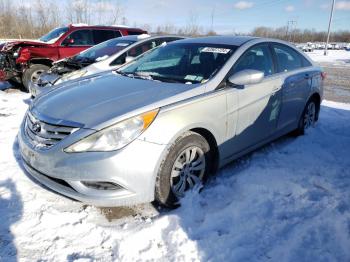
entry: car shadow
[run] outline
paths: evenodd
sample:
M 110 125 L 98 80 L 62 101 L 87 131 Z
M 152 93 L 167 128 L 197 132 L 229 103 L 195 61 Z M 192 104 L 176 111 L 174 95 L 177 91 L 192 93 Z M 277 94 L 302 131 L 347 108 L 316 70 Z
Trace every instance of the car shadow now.
M 8 82 L 0 81 L 0 90 L 2 91 L 8 89 L 12 87 Z
M 15 242 L 14 244 L 15 237 L 10 227 L 17 222 L 22 218 L 23 210 L 23 206 L 21 196 L 17 190 L 16 184 L 10 179 L 6 179 L 8 180 L 0 181 L 0 220 L 1 224 L 0 231 L 0 261 L 14 262 L 18 260 L 18 254 Z
M 311 227 L 315 222 L 326 218 L 323 212 L 329 207 L 327 203 L 335 201 L 334 205 L 344 202 L 333 192 L 329 192 L 320 181 L 327 180 L 332 191 L 342 187 L 344 191 L 349 191 L 350 179 L 350 173 L 345 174 L 342 167 L 346 162 L 350 167 L 350 159 L 343 155 L 345 149 L 339 153 L 342 157 L 334 159 L 330 157 L 329 162 L 339 161 L 339 170 L 327 170 L 328 163 L 322 163 L 321 167 L 319 157 L 327 158 L 323 154 L 335 154 L 337 147 L 329 148 L 315 152 L 313 147 L 302 146 L 306 139 L 311 139 L 310 145 L 317 143 L 320 148 L 326 148 L 328 142 L 321 141 L 323 136 L 334 136 L 334 145 L 343 144 L 345 148 L 349 148 L 349 136 L 350 125 L 345 122 L 346 117 L 350 120 L 350 111 L 322 105 L 320 121 L 315 130 L 309 130 L 305 136 L 296 138 L 291 135 L 286 135 L 230 163 L 209 180 L 206 188 L 202 190 L 196 189 L 189 192 L 182 201 L 181 207 L 166 214 L 176 216 L 163 231 L 163 243 L 169 243 L 169 235 L 173 229 L 181 228 L 189 242 L 193 242 L 201 261 L 280 261 L 273 253 L 283 240 L 283 247 L 288 249 L 288 245 L 295 249 L 290 251 L 295 253 L 292 260 L 301 261 L 310 261 L 310 257 L 317 257 L 318 250 L 327 249 L 331 257 L 335 260 L 349 261 L 344 255 L 337 256 L 337 252 L 346 251 L 340 249 L 343 243 L 335 244 L 341 239 L 333 231 L 325 233 L 321 230 L 334 226 L 331 218 L 329 222 L 324 222 L 320 228 Z M 315 232 L 325 237 L 324 241 L 309 243 L 306 239 Z M 342 203 L 339 210 L 345 214 L 339 220 L 347 218 L 350 213 L 350 206 Z M 279 161 L 275 156 L 281 157 L 284 161 L 273 168 L 268 170 L 270 160 L 272 165 Z M 300 244 L 293 243 L 295 234 L 301 234 Z M 294 161 L 290 164 L 287 159 L 293 153 Z M 291 154 L 289 145 L 295 143 L 295 147 Z M 342 123 L 337 123 L 338 115 L 342 115 Z M 295 177 L 284 173 L 295 171 Z M 265 160 L 264 156 L 269 154 L 274 155 Z M 330 212 L 338 217 L 337 210 Z M 256 196 L 246 195 L 255 191 Z M 302 225 L 310 226 L 301 231 Z M 296 159 L 296 155 L 300 155 L 300 163 Z M 327 116 L 323 117 L 322 112 L 327 112 Z M 310 164 L 315 170 L 310 169 Z M 348 229 L 346 224 L 343 229 Z M 345 234 L 348 238 L 350 233 Z M 251 165 L 256 161 L 256 165 Z

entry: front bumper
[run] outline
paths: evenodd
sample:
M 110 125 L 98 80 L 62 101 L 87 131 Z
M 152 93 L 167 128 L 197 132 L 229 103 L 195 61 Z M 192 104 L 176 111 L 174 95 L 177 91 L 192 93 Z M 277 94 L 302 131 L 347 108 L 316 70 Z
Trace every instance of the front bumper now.
M 0 52 L 0 81 L 6 81 L 18 76 L 18 70 L 15 69 L 16 67 L 15 63 L 14 63 L 7 53 Z
M 95 131 L 81 129 L 75 132 L 54 146 L 48 149 L 36 149 L 30 142 L 25 132 L 24 124 L 23 122 L 18 137 L 20 150 L 26 171 L 34 178 L 42 184 L 54 191 L 71 198 L 96 206 L 120 206 L 131 205 L 153 201 L 156 175 L 163 155 L 167 146 L 151 143 L 137 139 L 124 148 L 120 150 L 112 152 L 99 152 L 77 153 L 70 154 L 63 152 L 64 148 L 76 141 L 80 138 Z M 93 189 L 84 185 L 84 182 L 93 182 L 98 181 L 111 182 L 121 187 L 116 190 Z

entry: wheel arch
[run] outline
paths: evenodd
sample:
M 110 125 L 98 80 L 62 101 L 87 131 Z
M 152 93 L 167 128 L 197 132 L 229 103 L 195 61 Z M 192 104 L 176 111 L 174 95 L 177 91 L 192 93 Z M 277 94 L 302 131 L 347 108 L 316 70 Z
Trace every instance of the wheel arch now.
M 214 174 L 217 170 L 219 165 L 219 154 L 218 145 L 215 136 L 207 129 L 200 127 L 196 128 L 193 128 L 189 130 L 200 135 L 205 138 L 205 139 L 209 144 L 210 148 L 213 150 L 214 158 L 213 170 L 212 171 Z
M 50 67 L 52 67 L 53 63 L 54 62 L 50 59 L 44 58 L 34 58 L 30 60 L 29 64 L 40 64 Z

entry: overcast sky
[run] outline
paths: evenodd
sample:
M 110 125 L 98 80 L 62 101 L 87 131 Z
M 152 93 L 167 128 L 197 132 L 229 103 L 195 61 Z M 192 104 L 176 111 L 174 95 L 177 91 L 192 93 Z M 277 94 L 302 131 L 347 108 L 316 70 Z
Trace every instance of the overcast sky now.
M 172 23 L 178 26 L 182 26 L 189 22 L 190 13 L 195 15 L 198 24 L 206 28 L 211 28 L 211 15 L 214 11 L 214 30 L 220 33 L 247 32 L 260 25 L 272 27 L 278 27 L 286 25 L 288 20 L 296 20 L 298 28 L 306 28 L 320 30 L 326 30 L 330 11 L 331 0 L 249 0 L 245 1 L 215 0 L 119 0 L 124 7 L 126 17 L 127 17 L 131 23 L 136 22 L 139 24 L 147 23 L 153 25 L 165 23 Z M 334 29 L 339 30 L 350 30 L 350 0 L 344 1 L 338 0 L 334 20 Z

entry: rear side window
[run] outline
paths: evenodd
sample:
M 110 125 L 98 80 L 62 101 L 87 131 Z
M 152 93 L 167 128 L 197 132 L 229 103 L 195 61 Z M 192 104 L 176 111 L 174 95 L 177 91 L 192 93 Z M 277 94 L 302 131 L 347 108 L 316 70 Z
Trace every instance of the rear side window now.
M 120 37 L 121 35 L 119 31 L 105 30 L 93 30 L 93 35 L 95 44 L 98 44 L 111 39 L 113 38 Z
M 304 67 L 312 66 L 312 64 L 303 56 L 301 56 L 302 62 Z
M 135 31 L 129 31 L 128 29 L 127 34 L 130 35 L 138 35 L 143 34 L 143 32 Z
M 243 54 L 236 64 L 234 65 L 233 69 L 233 73 L 236 73 L 243 70 L 250 69 L 256 70 L 264 72 L 265 76 L 268 76 L 273 74 L 273 65 L 271 53 L 268 45 L 266 44 L 262 44 L 264 45 L 257 45 L 251 48 Z
M 94 45 L 93 37 L 92 34 L 91 30 L 78 30 L 73 32 L 63 41 L 63 45 L 68 44 L 70 45 L 68 46 L 90 46 Z M 69 41 L 73 40 L 73 42 L 71 42 Z
M 290 47 L 283 45 L 273 45 L 273 48 L 276 55 L 276 57 L 278 64 L 278 72 L 287 72 L 298 69 L 303 67 L 303 57 Z

